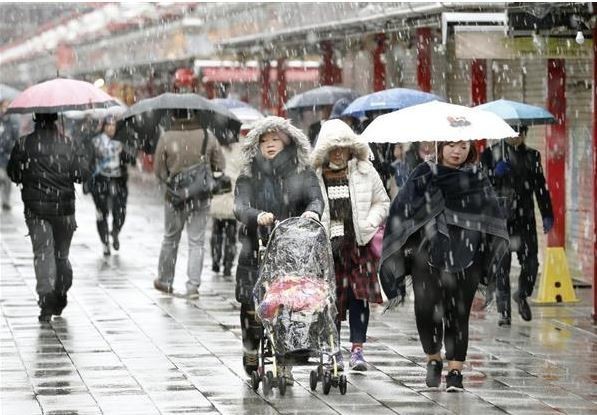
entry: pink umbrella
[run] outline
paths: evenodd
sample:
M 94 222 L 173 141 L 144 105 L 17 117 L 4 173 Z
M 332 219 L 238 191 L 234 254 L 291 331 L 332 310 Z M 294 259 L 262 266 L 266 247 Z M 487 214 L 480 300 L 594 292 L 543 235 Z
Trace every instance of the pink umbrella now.
M 118 105 L 114 98 L 104 92 L 89 82 L 62 78 L 58 78 L 31 86 L 18 95 L 11 103 L 6 112 L 9 113 L 55 113 L 72 110 L 84 110 L 94 108 L 105 108 Z

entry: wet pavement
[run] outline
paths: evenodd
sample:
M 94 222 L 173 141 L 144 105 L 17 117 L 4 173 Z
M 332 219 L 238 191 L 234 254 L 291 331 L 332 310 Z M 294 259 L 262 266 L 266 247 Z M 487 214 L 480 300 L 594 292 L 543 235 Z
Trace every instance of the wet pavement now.
M 95 227 L 93 201 L 78 190 L 76 231 L 70 256 L 74 271 L 74 282 L 64 314 L 45 325 L 39 324 L 31 250 L 18 193 L 13 191 L 13 210 L 1 217 L 0 304 L 0 413 L 4 415 L 43 414 L 347 414 L 597 414 L 597 330 L 591 323 L 591 289 L 577 290 L 581 304 L 552 307 L 533 307 L 534 321 L 526 323 L 515 314 L 511 328 L 498 328 L 496 310 L 474 312 L 471 324 L 471 340 L 464 375 L 465 393 L 455 393 L 425 388 L 425 364 L 414 321 L 411 299 L 400 311 L 382 315 L 380 306 L 373 309 L 365 354 L 371 369 L 363 373 L 348 373 L 348 393 L 342 397 L 334 387 L 328 396 L 309 389 L 309 367 L 294 367 L 296 382 L 282 398 L 276 390 L 264 398 L 261 390 L 253 392 L 242 370 L 239 307 L 234 298 L 234 282 L 212 272 L 209 254 L 206 258 L 200 300 L 190 301 L 153 290 L 161 239 L 163 214 L 160 199 L 151 178 L 132 177 L 128 215 L 121 237 L 121 251 L 104 260 Z M 174 288 L 184 289 L 186 262 L 186 242 L 183 234 Z M 344 357 L 349 358 L 347 330 L 343 330 Z

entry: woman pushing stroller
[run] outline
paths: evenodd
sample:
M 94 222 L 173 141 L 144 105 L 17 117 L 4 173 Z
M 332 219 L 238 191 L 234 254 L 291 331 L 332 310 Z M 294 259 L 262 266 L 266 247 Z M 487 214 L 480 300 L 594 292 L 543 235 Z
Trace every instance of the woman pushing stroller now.
M 243 348 L 243 366 L 249 377 L 258 367 L 258 350 L 262 332 L 262 325 L 256 318 L 253 296 L 253 289 L 258 278 L 259 229 L 270 227 L 277 221 L 296 216 L 310 217 L 319 220 L 323 211 L 324 204 L 317 178 L 309 163 L 310 144 L 307 137 L 288 120 L 271 116 L 259 121 L 249 133 L 243 143 L 243 157 L 241 173 L 236 182 L 234 209 L 235 216 L 241 222 L 240 233 L 241 248 L 236 274 L 236 298 L 241 304 L 241 321 Z M 289 366 L 283 369 L 286 380 L 293 383 Z

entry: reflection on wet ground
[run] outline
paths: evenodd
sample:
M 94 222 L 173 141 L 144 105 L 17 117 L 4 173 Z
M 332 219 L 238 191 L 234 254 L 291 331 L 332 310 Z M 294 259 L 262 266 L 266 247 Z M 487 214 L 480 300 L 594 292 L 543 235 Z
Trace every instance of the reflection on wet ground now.
M 342 397 L 335 388 L 327 397 L 320 389 L 313 394 L 309 388 L 309 367 L 294 367 L 296 383 L 283 398 L 276 392 L 266 397 L 250 390 L 241 363 L 239 307 L 234 298 L 234 281 L 212 273 L 207 255 L 200 300 L 195 301 L 173 298 L 152 289 L 163 226 L 160 199 L 145 186 L 132 186 L 128 217 L 121 239 L 121 252 L 109 258 L 102 258 L 99 240 L 95 232 L 94 211 L 89 198 L 78 199 L 77 230 L 71 251 L 75 280 L 64 315 L 48 325 L 37 324 L 37 310 L 30 244 L 18 206 L 1 221 L 0 294 L 1 319 L 0 324 L 0 413 L 4 414 L 157 414 L 161 413 L 284 414 L 393 414 L 597 414 L 597 332 L 590 320 L 590 290 L 579 290 L 580 306 L 534 307 L 534 320 L 528 324 L 515 315 L 511 328 L 498 328 L 496 310 L 474 312 L 471 326 L 471 341 L 464 382 L 466 393 L 452 394 L 424 387 L 425 365 L 414 322 L 411 300 L 395 313 L 382 315 L 380 306 L 373 309 L 365 355 L 371 366 L 367 373 L 348 373 L 348 394 Z M 176 288 L 184 288 L 187 245 L 182 241 L 177 269 Z M 343 337 L 343 347 L 349 347 L 348 338 Z

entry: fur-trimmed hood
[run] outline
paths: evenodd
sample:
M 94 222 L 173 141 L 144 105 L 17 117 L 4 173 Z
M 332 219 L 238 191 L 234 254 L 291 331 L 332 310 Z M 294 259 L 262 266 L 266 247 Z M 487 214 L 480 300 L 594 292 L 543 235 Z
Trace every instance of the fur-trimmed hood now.
M 291 124 L 290 120 L 275 116 L 269 116 L 261 120 L 255 122 L 254 126 L 244 139 L 242 139 L 243 144 L 242 149 L 242 163 L 241 174 L 247 176 L 252 176 L 252 171 L 251 167 L 254 159 L 259 151 L 259 139 L 266 133 L 272 131 L 282 131 L 290 138 L 295 145 L 297 157 L 297 171 L 300 172 L 310 165 L 309 156 L 311 149 L 308 138 L 301 130 Z
M 346 123 L 338 119 L 335 119 L 324 122 L 319 133 L 315 147 L 311 155 L 312 166 L 316 169 L 321 168 L 328 158 L 329 151 L 335 147 L 346 147 L 351 149 L 354 157 L 359 162 L 369 163 L 370 150 L 368 145 L 358 137 Z

